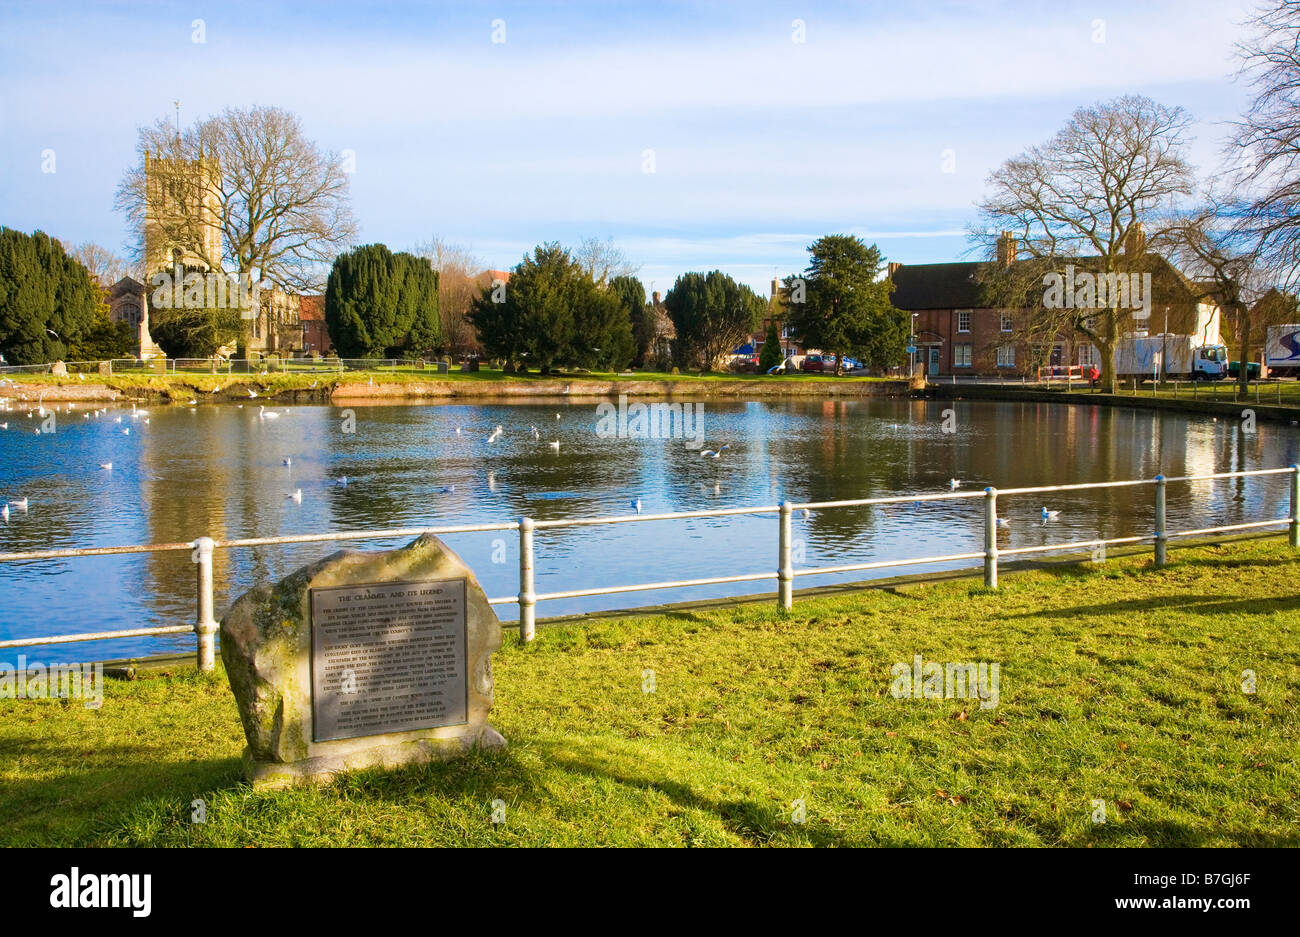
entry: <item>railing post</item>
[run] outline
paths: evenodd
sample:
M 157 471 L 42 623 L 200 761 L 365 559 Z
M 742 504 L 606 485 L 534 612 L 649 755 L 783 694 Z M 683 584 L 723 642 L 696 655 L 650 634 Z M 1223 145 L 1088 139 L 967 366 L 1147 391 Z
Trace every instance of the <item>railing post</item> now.
M 787 500 L 780 504 L 779 525 L 778 576 L 778 603 L 782 609 L 788 611 L 792 609 L 793 597 L 792 529 L 792 504 Z
M 1294 548 L 1300 547 L 1300 466 L 1292 464 L 1290 503 L 1289 545 Z
M 213 583 L 212 562 L 214 543 L 211 537 L 200 537 L 193 543 L 192 560 L 197 566 L 197 610 L 194 631 L 197 637 L 197 665 L 200 672 L 212 672 L 215 667 L 215 634 L 219 627 L 214 618 Z
M 520 547 L 519 590 L 518 594 L 520 639 L 521 643 L 531 642 L 535 635 L 534 547 L 533 543 L 534 521 L 528 517 L 521 517 L 519 521 Z
M 998 553 L 996 540 L 997 516 L 997 488 L 988 486 L 985 490 L 984 511 L 984 546 L 985 552 L 984 575 L 984 587 L 990 589 L 998 589 Z
M 1156 568 L 1163 568 L 1167 562 L 1166 504 L 1166 478 L 1161 474 L 1155 477 L 1155 534 L 1154 538 L 1155 564 Z

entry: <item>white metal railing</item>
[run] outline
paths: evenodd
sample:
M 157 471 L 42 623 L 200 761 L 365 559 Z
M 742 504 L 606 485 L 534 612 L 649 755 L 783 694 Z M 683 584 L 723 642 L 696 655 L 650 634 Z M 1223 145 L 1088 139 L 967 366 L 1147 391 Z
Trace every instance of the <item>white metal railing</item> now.
M 1166 565 L 1170 539 L 1288 526 L 1290 547 L 1300 548 L 1300 465 L 1282 468 L 1102 482 L 912 495 L 720 509 L 537 521 L 526 516 L 514 522 L 399 528 L 237 539 L 221 541 L 204 536 L 189 542 L 0 553 L 0 563 L 110 555 L 189 551 L 197 570 L 195 624 L 82 633 L 0 641 L 0 649 L 189 632 L 196 633 L 198 667 L 208 672 L 214 668 L 216 622 L 214 612 L 212 559 L 214 550 L 303 543 L 383 539 L 421 535 L 518 530 L 520 541 L 518 594 L 488 598 L 489 605 L 518 604 L 520 641 L 530 641 L 534 638 L 536 603 L 549 600 L 777 579 L 777 603 L 786 611 L 793 607 L 793 579 L 800 577 L 982 559 L 984 586 L 997 589 L 999 558 L 1073 549 L 1153 542 L 1156 568 Z M 537 530 L 774 513 L 778 516 L 778 570 L 773 571 L 537 593 L 535 586 L 534 539 Z M 892 559 L 795 570 L 792 561 L 792 519 L 794 511 L 978 499 L 983 501 L 983 550 L 949 554 Z M 997 547 L 998 497 L 1153 485 L 1155 521 L 1153 534 L 1066 542 L 1007 549 Z M 1168 484 L 1214 480 L 1287 474 L 1289 478 L 1289 516 L 1242 523 L 1169 532 L 1165 521 Z

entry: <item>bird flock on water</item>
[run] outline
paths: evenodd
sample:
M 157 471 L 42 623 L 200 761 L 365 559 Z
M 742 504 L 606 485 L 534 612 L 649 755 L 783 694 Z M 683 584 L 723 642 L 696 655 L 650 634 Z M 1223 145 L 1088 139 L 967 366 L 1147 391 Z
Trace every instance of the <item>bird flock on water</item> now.
M 122 436 L 130 436 L 133 427 L 138 428 L 150 426 L 150 411 L 132 402 L 129 410 L 111 414 L 108 407 L 93 406 L 79 412 L 84 421 L 111 420 Z M 42 391 L 32 409 L 28 401 L 26 419 L 43 422 L 50 415 L 71 415 L 76 411 L 72 403 L 47 405 Z M 0 501 L 0 517 L 6 525 L 17 515 L 28 513 L 32 505 L 28 495 Z M 0 430 L 9 430 L 13 419 L 8 415 L 22 412 L 23 406 L 14 407 L 14 400 L 0 396 L 0 426 Z M 525 432 L 535 444 L 545 441 L 547 448 L 556 453 L 562 451 L 559 437 L 546 440 L 536 424 L 528 424 Z M 267 423 L 291 415 L 288 409 L 276 410 L 259 403 L 256 415 L 257 423 Z M 506 428 L 498 422 L 486 434 L 486 443 L 493 448 L 506 441 Z M 731 447 L 730 443 L 700 450 L 699 459 L 721 460 Z M 1061 519 L 1062 511 L 1042 505 L 1037 517 L 1043 527 Z M 304 499 L 303 487 L 296 486 L 284 493 L 284 500 L 300 506 Z M 641 497 L 628 501 L 631 511 L 636 515 L 643 515 L 646 507 Z M 947 490 L 957 493 L 967 482 L 954 476 L 947 481 Z M 100 473 L 113 473 L 114 460 L 95 462 Z M 453 484 L 440 484 L 434 490 L 439 494 L 455 494 L 458 488 Z M 295 465 L 292 455 L 284 455 L 280 461 L 288 476 Z M 1012 527 L 1012 520 L 996 515 L 995 522 L 1000 531 Z M 497 492 L 496 470 L 487 472 L 488 489 Z M 454 437 L 466 438 L 470 431 L 463 425 L 454 427 Z M 342 475 L 331 483 L 345 488 L 354 480 Z M 808 522 L 814 517 L 813 511 L 805 507 L 800 510 L 801 517 Z M 249 387 L 246 391 L 249 400 L 259 400 L 259 392 Z M 197 396 L 183 402 L 193 410 L 197 403 Z M 34 434 L 41 435 L 43 431 L 41 426 L 34 426 Z M 0 380 L 0 388 L 15 382 Z M 553 418 L 559 423 L 562 414 L 556 412 Z M 918 501 L 912 505 L 915 510 L 922 502 Z M 715 484 L 715 495 L 720 487 Z

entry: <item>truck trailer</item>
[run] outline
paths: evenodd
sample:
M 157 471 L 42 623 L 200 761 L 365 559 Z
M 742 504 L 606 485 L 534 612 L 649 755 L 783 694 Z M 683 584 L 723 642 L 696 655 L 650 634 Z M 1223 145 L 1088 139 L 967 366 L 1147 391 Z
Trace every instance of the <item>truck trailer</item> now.
M 1300 324 L 1270 326 L 1267 331 L 1267 342 L 1265 352 L 1265 362 L 1271 373 L 1278 375 L 1295 375 L 1300 372 Z
M 1152 336 L 1127 337 L 1120 340 L 1117 351 L 1117 376 L 1159 379 L 1219 380 L 1226 376 L 1228 363 L 1227 349 L 1223 345 L 1198 343 L 1193 335 L 1161 334 Z

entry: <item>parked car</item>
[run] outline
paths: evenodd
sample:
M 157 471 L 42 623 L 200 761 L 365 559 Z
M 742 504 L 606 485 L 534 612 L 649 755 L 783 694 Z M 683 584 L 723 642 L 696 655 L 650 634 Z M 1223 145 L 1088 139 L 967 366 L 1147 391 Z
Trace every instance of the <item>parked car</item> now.
M 835 368 L 835 363 L 836 359 L 834 355 L 809 354 L 805 357 L 802 368 L 805 372 L 833 372 Z

